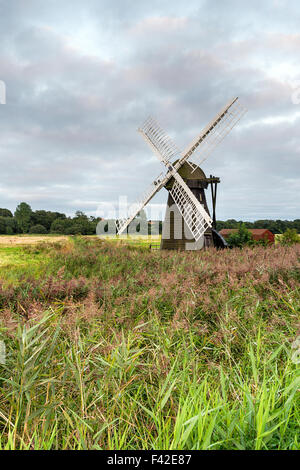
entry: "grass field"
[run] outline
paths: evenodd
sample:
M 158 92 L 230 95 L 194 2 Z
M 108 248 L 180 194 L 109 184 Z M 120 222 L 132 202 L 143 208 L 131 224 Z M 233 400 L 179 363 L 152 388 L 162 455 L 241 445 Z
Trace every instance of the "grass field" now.
M 0 365 L 0 449 L 299 449 L 300 402 L 299 397 L 300 381 L 299 366 L 293 343 L 299 335 L 299 315 L 300 247 L 259 247 L 225 251 L 179 252 L 149 251 L 146 241 L 105 241 L 92 237 L 73 237 L 49 242 L 48 236 L 44 242 L 29 245 L 1 244 L 0 249 L 0 338 L 5 344 L 6 353 Z

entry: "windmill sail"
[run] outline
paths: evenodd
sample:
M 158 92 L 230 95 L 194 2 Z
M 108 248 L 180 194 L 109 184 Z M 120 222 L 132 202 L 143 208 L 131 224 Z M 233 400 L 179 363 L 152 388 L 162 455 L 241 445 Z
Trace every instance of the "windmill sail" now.
M 238 102 L 238 98 L 235 98 L 229 102 L 192 142 L 183 153 L 182 158 L 177 162 L 176 167 L 177 169 L 192 156 L 194 160 L 196 155 L 196 161 L 201 158 L 201 161 L 196 164 L 201 165 L 215 148 L 224 138 L 243 116 L 246 112 L 246 108 L 242 107 Z M 192 165 L 192 161 L 188 163 Z
M 172 140 L 159 125 L 153 118 L 149 117 L 145 122 L 142 127 L 138 129 L 141 134 L 146 142 L 150 145 L 158 157 L 160 161 L 164 162 L 165 164 L 171 160 L 175 156 L 180 155 L 180 151 Z
M 138 202 L 132 205 L 128 210 L 127 217 L 118 219 L 116 223 L 117 227 L 117 234 L 119 235 L 126 230 L 126 229 L 138 214 L 145 206 L 154 196 L 166 183 L 169 178 L 167 178 L 161 173 L 153 182 L 148 189 L 138 201 Z
M 178 208 L 186 224 L 190 230 L 195 240 L 198 241 L 203 235 L 207 229 L 212 226 L 212 220 L 208 214 L 181 177 L 176 171 L 173 175 L 175 180 L 170 193 L 171 196 Z

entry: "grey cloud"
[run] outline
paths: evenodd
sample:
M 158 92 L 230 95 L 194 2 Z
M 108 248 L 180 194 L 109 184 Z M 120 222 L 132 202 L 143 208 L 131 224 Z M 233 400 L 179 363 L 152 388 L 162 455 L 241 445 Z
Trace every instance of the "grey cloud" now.
M 241 123 L 204 164 L 205 171 L 221 177 L 218 205 L 218 217 L 252 219 L 264 217 L 285 218 L 299 218 L 299 120 L 267 124 L 265 119 L 292 116 L 300 108 L 291 103 L 291 88 L 284 76 L 271 71 L 285 62 L 294 67 L 298 57 L 299 37 L 297 33 L 300 9 L 297 2 L 289 2 L 289 10 L 281 1 L 256 2 L 246 5 L 238 1 L 218 2 L 165 2 L 95 1 L 41 2 L 37 0 L 20 1 L 0 2 L 0 39 L 3 45 L 0 76 L 7 83 L 7 106 L 0 105 L 0 124 L 2 176 L 0 180 L 0 206 L 14 209 L 20 200 L 26 200 L 34 207 L 73 212 L 79 208 L 89 212 L 96 211 L 98 203 L 115 202 L 123 193 L 132 203 L 163 168 L 135 130 L 149 114 L 154 114 L 182 149 L 232 96 L 237 95 L 248 108 L 248 113 Z M 152 201 L 160 207 L 166 200 L 165 190 Z

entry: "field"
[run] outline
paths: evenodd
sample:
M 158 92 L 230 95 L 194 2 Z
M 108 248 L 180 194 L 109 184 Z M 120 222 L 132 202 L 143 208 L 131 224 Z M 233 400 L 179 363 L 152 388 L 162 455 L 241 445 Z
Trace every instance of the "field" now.
M 8 246 L 23 245 L 28 245 L 46 242 L 50 243 L 63 241 L 68 240 L 68 236 L 60 235 L 62 236 L 52 235 L 0 235 L 0 245 Z
M 282 236 L 282 234 L 275 234 L 275 244 L 278 244 L 279 243 Z M 299 240 L 300 243 L 300 234 L 298 234 Z
M 100 240 L 95 237 L 64 237 L 58 241 L 52 237 L 43 237 L 42 244 L 37 240 L 31 244 L 1 243 L 0 248 L 0 338 L 5 346 L 0 365 L 0 449 L 299 449 L 300 402 L 299 397 L 300 379 L 296 340 L 299 336 L 300 282 L 300 246 L 284 247 L 280 246 L 237 249 L 218 252 L 213 249 L 200 252 L 172 252 L 150 251 L 145 240 L 120 241 Z

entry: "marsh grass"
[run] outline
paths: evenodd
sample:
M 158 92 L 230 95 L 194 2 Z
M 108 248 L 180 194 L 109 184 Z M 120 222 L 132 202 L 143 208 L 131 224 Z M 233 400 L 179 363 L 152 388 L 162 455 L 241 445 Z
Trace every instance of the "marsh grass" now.
M 278 247 L 232 250 L 227 252 L 177 253 L 150 252 L 142 247 L 122 246 L 97 240 L 79 238 L 69 244 L 47 245 L 24 248 L 21 256 L 36 257 L 38 267 L 27 275 L 17 267 L 13 276 L 2 270 L 0 339 L 6 342 L 6 363 L 0 367 L 0 449 L 299 449 L 299 395 L 300 381 L 299 366 L 291 360 L 291 342 L 296 338 L 299 318 L 299 249 Z

